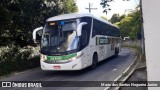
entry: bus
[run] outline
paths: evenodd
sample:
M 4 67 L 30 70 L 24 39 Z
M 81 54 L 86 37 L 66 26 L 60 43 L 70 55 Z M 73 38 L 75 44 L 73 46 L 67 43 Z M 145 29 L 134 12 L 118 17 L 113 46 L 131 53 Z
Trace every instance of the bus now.
M 118 28 L 105 20 L 102 19 L 94 16 L 91 14 L 69 13 L 71 14 L 66 14 L 52 17 L 46 20 L 46 23 L 44 27 L 40 27 L 35 29 L 33 32 L 33 39 L 36 43 L 36 32 L 37 32 L 41 30 L 42 32 L 41 42 L 40 47 L 40 61 L 41 69 L 44 70 L 80 70 L 90 66 L 92 68 L 90 69 L 95 69 L 97 65 L 97 63 L 108 58 L 112 56 L 118 56 L 119 51 L 120 53 L 121 43 L 120 32 Z

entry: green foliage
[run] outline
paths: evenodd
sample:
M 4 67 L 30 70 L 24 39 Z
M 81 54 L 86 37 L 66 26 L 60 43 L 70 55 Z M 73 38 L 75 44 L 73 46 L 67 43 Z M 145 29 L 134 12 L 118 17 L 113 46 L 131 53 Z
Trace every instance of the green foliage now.
M 19 71 L 39 66 L 39 59 L 40 61 L 38 54 L 35 58 L 35 56 L 33 56 L 39 52 L 33 52 L 37 50 L 32 50 L 35 48 L 27 47 L 25 48 L 27 49 L 21 48 L 19 46 L 21 44 L 25 44 L 25 42 L 27 46 L 28 40 L 32 40 L 32 33 L 34 29 L 40 26 L 44 25 L 45 21 L 50 17 L 52 17 L 61 14 L 76 12 L 78 11 L 78 9 L 74 1 L 75 0 L 0 0 L 0 39 L 0 66 L 0 76 L 3 75 L 7 74 L 14 71 Z M 15 43 L 17 46 L 14 46 Z
M 124 37 L 127 35 L 128 36 L 131 31 L 130 26 L 131 28 L 130 22 L 132 18 L 132 17 L 127 16 L 119 22 L 115 23 L 115 25 L 116 25 L 120 28 L 121 36 Z
M 108 20 L 112 23 L 120 22 L 125 16 L 126 15 L 121 15 L 121 16 L 118 14 L 113 14 L 110 20 Z
M 72 0 L 0 0 L 0 21 L 0 42 L 4 42 L 0 44 L 3 45 L 14 42 L 18 43 L 16 44 L 25 43 L 32 39 L 32 30 L 40 26 L 44 25 L 46 19 L 53 16 L 61 14 L 74 12 L 78 11 L 77 7 L 74 1 Z
M 64 0 L 63 3 L 64 7 L 64 11 L 65 13 L 78 12 L 78 7 L 77 7 L 75 2 L 73 1 L 75 0 Z
M 101 17 L 101 18 L 107 21 L 109 20 L 105 17 L 103 16 L 102 16 Z
M 128 37 L 128 36 L 133 39 L 137 39 L 137 37 L 138 35 L 136 34 L 140 33 L 141 22 L 140 19 L 140 11 L 137 9 L 133 11 L 119 21 L 117 19 L 117 22 L 113 23 L 120 28 L 121 36 L 124 37 Z
M 34 55 L 36 54 L 32 53 L 36 51 L 34 50 L 33 49 L 29 47 L 30 48 L 23 49 L 19 47 L 15 46 L 8 46 L 4 47 L 1 47 L 0 50 L 0 76 L 8 74 L 14 71 L 21 71 L 26 69 L 33 68 L 39 66 L 39 55 L 35 55 L 37 56 Z

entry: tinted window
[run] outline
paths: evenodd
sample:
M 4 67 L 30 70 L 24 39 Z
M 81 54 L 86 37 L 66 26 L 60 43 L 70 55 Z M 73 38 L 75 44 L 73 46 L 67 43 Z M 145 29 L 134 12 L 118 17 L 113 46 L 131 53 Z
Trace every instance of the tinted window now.
M 112 36 L 119 37 L 120 35 L 119 29 L 108 24 L 102 22 L 95 19 L 93 21 L 93 26 L 92 37 L 94 37 L 96 35 L 103 35 Z

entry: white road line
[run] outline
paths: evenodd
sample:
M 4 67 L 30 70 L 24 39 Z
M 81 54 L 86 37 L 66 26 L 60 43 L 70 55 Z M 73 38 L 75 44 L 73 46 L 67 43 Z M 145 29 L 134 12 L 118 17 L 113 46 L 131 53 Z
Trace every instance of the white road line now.
M 115 82 L 117 81 L 128 71 L 135 62 L 137 58 L 137 55 L 134 60 L 126 70 L 113 81 Z M 124 81 L 132 74 L 136 67 L 134 67 L 134 69 L 122 80 Z M 103 90 L 108 90 L 112 87 L 107 87 Z M 116 90 L 120 87 L 116 87 L 115 90 Z M 136 65 L 135 64 L 135 66 L 136 66 Z

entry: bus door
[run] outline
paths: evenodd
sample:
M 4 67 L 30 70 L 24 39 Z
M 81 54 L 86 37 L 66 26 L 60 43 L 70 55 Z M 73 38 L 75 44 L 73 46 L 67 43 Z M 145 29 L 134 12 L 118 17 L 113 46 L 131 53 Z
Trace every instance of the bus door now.
M 99 37 L 99 56 L 101 57 L 100 60 L 106 59 L 105 58 L 106 54 L 105 49 L 106 51 L 105 47 L 106 49 L 106 44 L 105 46 L 106 42 L 106 38 L 104 37 Z
M 83 50 L 83 55 L 85 58 L 83 64 L 84 65 L 86 65 L 90 63 L 90 54 L 91 56 L 90 48 L 88 44 L 89 44 L 89 31 L 88 33 L 87 28 L 85 24 L 82 28 L 82 32 L 81 36 L 80 45 Z

